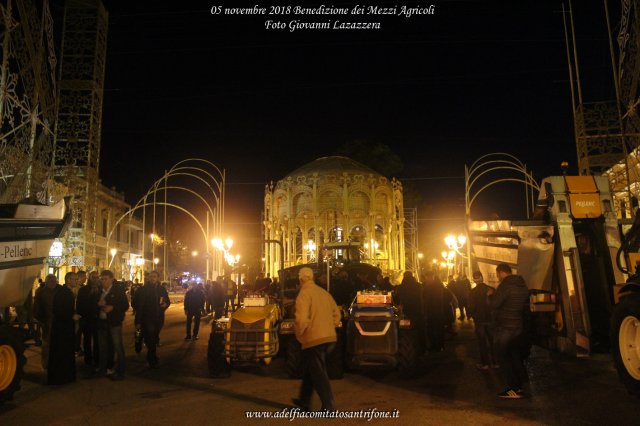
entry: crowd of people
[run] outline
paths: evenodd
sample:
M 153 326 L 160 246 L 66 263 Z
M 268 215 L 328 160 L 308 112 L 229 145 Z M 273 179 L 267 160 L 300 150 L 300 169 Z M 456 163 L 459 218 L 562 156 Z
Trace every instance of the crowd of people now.
M 153 271 L 148 274 L 142 287 L 117 281 L 110 270 L 93 271 L 88 274 L 84 271 L 65 273 L 63 285 L 59 285 L 57 275 L 48 274 L 35 293 L 33 305 L 33 316 L 40 323 L 42 338 L 41 363 L 47 374 L 47 385 L 60 385 L 76 381 L 76 356 L 82 357 L 91 377 L 108 377 L 113 380 L 123 380 L 126 372 L 122 325 L 127 311 L 133 306 L 135 314 L 135 326 L 142 334 L 147 350 L 147 361 L 152 369 L 158 362 L 156 348 L 159 343 L 159 334 L 164 322 L 164 313 L 171 303 L 166 288 L 160 285 L 158 272 Z
M 324 407 L 332 407 L 334 403 L 323 362 L 336 336 L 332 324 L 339 320 L 338 306 L 349 304 L 358 291 L 368 289 L 392 292 L 394 301 L 401 313 L 410 319 L 419 339 L 419 347 L 424 353 L 444 351 L 445 335 L 455 336 L 456 309 L 460 321 L 473 320 L 481 357 L 476 367 L 480 372 L 499 368 L 504 376 L 507 387 L 499 396 L 505 398 L 521 398 L 525 396 L 522 388 L 527 376 L 523 360 L 527 355 L 526 334 L 528 290 L 521 276 L 513 275 L 509 265 L 499 264 L 495 271 L 501 282 L 496 289 L 487 285 L 479 271 L 473 272 L 474 288 L 464 274 L 456 278 L 450 276 L 446 287 L 434 270 L 422 274 L 419 282 L 411 272 L 405 272 L 401 283 L 394 287 L 387 278 L 380 276 L 372 283 L 357 274 L 350 276 L 344 272 L 332 278 L 331 292 L 326 291 L 326 276 L 321 275 L 313 282 L 313 271 L 304 267 L 299 273 L 299 285 L 295 294 L 296 318 L 296 334 L 302 345 L 306 373 L 296 405 L 306 407 L 314 387 L 320 393 Z M 56 275 L 48 275 L 37 290 L 33 299 L 32 314 L 42 326 L 42 368 L 47 371 L 47 384 L 55 385 L 76 381 L 76 356 L 81 356 L 93 377 L 109 377 L 113 380 L 123 380 L 126 372 L 122 327 L 126 312 L 132 307 L 136 329 L 147 349 L 146 357 L 150 368 L 156 368 L 159 360 L 157 353 L 166 310 L 171 303 L 167 290 L 159 281 L 159 274 L 155 270 L 145 276 L 144 284 L 117 282 L 111 271 L 69 272 L 64 276 L 64 285 L 59 285 Z M 203 284 L 190 283 L 184 299 L 187 340 L 197 340 L 202 316 L 209 315 L 216 319 L 234 312 L 245 297 L 251 294 L 279 296 L 282 290 L 277 280 L 261 274 L 249 283 L 245 282 L 240 288 L 232 279 L 220 276 Z
M 473 273 L 475 286 L 472 290 L 470 282 L 463 274 L 456 279 L 451 275 L 446 287 L 434 271 L 423 273 L 420 284 L 413 276 L 411 272 L 406 272 L 401 283 L 394 291 L 394 298 L 411 321 L 418 333 L 420 346 L 427 351 L 440 351 L 444 349 L 445 333 L 456 334 L 453 327 L 458 309 L 460 321 L 472 319 L 479 346 L 480 362 L 475 365 L 478 370 L 485 371 L 499 368 L 503 374 L 507 388 L 497 396 L 504 398 L 517 399 L 524 397 L 523 384 L 528 379 L 523 360 L 528 356 L 529 344 L 527 333 L 529 291 L 522 277 L 514 274 L 508 264 L 499 264 L 496 269 L 496 274 L 500 281 L 497 290 L 485 284 L 482 273 L 478 270 Z

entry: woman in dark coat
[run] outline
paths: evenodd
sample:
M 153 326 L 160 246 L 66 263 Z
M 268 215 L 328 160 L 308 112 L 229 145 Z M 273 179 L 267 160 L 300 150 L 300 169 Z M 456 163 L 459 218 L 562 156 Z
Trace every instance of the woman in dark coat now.
M 57 285 L 54 290 L 50 344 L 48 367 L 48 385 L 58 385 L 70 383 L 76 381 L 75 350 L 74 297 L 72 291 L 66 286 Z

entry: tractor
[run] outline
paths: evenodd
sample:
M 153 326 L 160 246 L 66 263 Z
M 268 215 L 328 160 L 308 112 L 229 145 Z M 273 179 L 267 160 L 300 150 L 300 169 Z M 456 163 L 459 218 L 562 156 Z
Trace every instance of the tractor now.
M 282 314 L 281 306 L 267 296 L 260 296 L 256 295 L 244 297 L 244 305 L 229 316 L 218 319 L 212 322 L 212 329 L 208 345 L 208 362 L 210 374 L 215 377 L 229 377 L 233 365 L 269 364 L 279 351 L 278 329 Z
M 334 263 L 330 257 L 328 262 L 300 265 L 281 271 L 285 293 L 296 287 L 298 270 L 305 265 L 314 269 L 316 283 L 326 287 L 342 308 L 343 315 L 341 324 L 336 329 L 337 343 L 327 356 L 327 367 L 329 378 L 338 379 L 343 377 L 345 367 L 351 369 L 362 369 L 374 367 L 398 368 L 401 375 L 407 375 L 414 371 L 417 360 L 417 338 L 412 328 L 410 320 L 402 315 L 398 307 L 394 305 L 391 293 L 377 290 L 378 280 L 381 275 L 381 269 L 369 264 L 343 258 Z M 298 378 L 302 376 L 301 347 L 295 337 L 294 300 L 290 299 L 285 305 L 285 317 L 280 326 L 280 331 L 287 373 L 292 378 Z M 333 250 L 345 249 L 334 244 Z M 350 248 L 355 243 L 348 243 Z

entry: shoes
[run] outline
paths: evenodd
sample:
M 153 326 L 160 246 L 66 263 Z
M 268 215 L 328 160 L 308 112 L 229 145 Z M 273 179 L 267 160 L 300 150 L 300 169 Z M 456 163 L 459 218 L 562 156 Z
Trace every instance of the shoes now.
M 191 338 L 191 336 L 187 335 L 184 340 L 190 340 Z
M 120 374 L 114 374 L 110 376 L 110 379 L 114 381 L 120 381 L 124 380 L 124 376 Z
M 193 335 L 193 340 L 198 340 L 199 338 L 196 334 L 194 337 Z
M 113 369 L 107 369 L 106 373 L 105 374 L 107 377 L 112 376 L 116 373 L 115 372 Z
M 480 364 L 476 364 L 476 369 L 482 371 L 486 371 L 490 369 L 491 367 L 488 365 Z
M 303 411 L 309 411 L 309 404 L 301 399 L 297 398 L 292 398 L 292 401 L 295 406 L 299 408 Z
M 506 399 L 520 399 L 525 398 L 525 394 L 524 393 L 521 389 L 517 390 L 516 390 L 508 388 L 502 392 L 497 395 L 498 397 Z

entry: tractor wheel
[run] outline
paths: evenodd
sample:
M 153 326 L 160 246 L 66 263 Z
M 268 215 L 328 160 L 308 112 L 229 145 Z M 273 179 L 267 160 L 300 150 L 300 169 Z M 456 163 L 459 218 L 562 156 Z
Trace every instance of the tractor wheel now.
M 6 401 L 12 400 L 14 393 L 20 389 L 20 383 L 23 374 L 23 370 L 26 360 L 24 356 L 24 345 L 20 333 L 8 326 L 0 326 L 0 405 Z
M 397 359 L 398 373 L 399 371 L 400 376 L 405 378 L 410 377 L 415 374 L 418 359 L 417 352 L 417 347 L 418 343 L 415 334 L 411 332 L 400 332 L 399 337 Z
M 636 292 L 622 298 L 619 304 L 615 306 L 612 316 L 611 327 L 612 352 L 614 360 L 620 379 L 626 387 L 630 394 L 640 398 L 640 292 Z
M 338 341 L 333 345 L 329 351 L 326 356 L 327 372 L 329 379 L 342 379 L 344 375 L 343 358 L 344 358 L 343 349 L 343 341 L 339 335 L 338 337 Z
M 289 377 L 293 379 L 298 379 L 302 378 L 303 373 L 302 358 L 302 351 L 300 343 L 298 342 L 296 338 L 288 338 L 286 345 L 286 352 L 285 369 Z
M 211 332 L 208 344 L 208 353 L 207 353 L 209 372 L 212 377 L 223 378 L 230 377 L 231 369 L 224 356 L 224 338 L 223 334 Z

